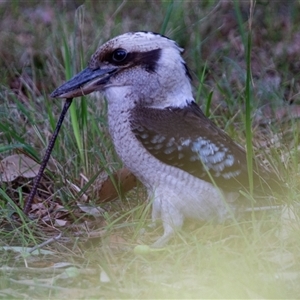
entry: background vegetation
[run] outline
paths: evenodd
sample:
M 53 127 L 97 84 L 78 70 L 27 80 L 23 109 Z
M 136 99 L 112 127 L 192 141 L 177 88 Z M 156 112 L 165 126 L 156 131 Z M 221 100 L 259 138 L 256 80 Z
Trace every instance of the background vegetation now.
M 40 299 L 159 298 L 299 298 L 300 258 L 298 198 L 298 147 L 299 141 L 298 118 L 300 54 L 300 1 L 145 1 L 0 1 L 0 217 L 0 298 Z M 196 99 L 210 118 L 242 145 L 246 146 L 246 133 L 251 125 L 254 153 L 266 166 L 281 174 L 289 184 L 289 194 L 281 201 L 289 205 L 245 220 L 223 224 L 188 224 L 164 250 L 135 255 L 134 246 L 142 244 L 149 244 L 161 234 L 161 228 L 145 230 L 150 217 L 144 189 L 140 184 L 124 196 L 121 190 L 116 201 L 106 202 L 101 193 L 104 181 L 123 166 L 115 153 L 108 134 L 106 118 L 106 102 L 99 94 L 75 100 L 57 141 L 48 170 L 43 178 L 28 218 L 21 211 L 32 184 L 35 171 L 19 174 L 20 155 L 32 158 L 28 163 L 33 169 L 32 161 L 40 162 L 64 103 L 48 96 L 53 90 L 86 66 L 91 55 L 102 43 L 121 33 L 140 30 L 159 32 L 175 40 L 186 49 L 184 56 L 193 74 Z M 247 66 L 251 61 L 251 77 L 247 76 Z M 249 27 L 251 31 L 252 45 L 248 44 Z M 30 251 L 36 246 L 39 250 L 36 256 Z M 250 14 L 251 4 L 255 13 Z M 251 52 L 247 58 L 248 45 Z M 246 111 L 246 102 L 251 111 Z

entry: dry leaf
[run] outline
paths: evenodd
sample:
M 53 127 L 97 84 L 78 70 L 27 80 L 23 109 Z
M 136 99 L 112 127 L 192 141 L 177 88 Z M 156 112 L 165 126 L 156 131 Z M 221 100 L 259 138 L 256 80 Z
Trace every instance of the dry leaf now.
M 121 191 L 125 193 L 134 188 L 137 184 L 137 179 L 128 169 L 124 168 L 120 170 L 113 174 L 113 176 L 113 182 L 110 177 L 107 178 L 102 184 L 98 192 L 99 202 L 108 202 L 118 198 L 119 194 L 116 188 L 116 186 L 119 186 Z M 115 184 L 113 183 L 114 180 Z
M 101 270 L 100 275 L 100 282 L 105 283 L 107 283 L 111 281 L 109 277 L 105 271 L 103 270 Z
M 78 207 L 84 212 L 89 215 L 91 215 L 95 217 L 100 217 L 98 216 L 104 215 L 102 214 L 106 211 L 100 207 L 89 206 L 87 205 L 83 205 L 79 203 L 77 203 Z
M 66 226 L 65 225 L 69 222 L 68 221 L 59 219 L 55 219 L 55 223 L 54 221 L 55 226 L 60 227 Z
M 39 254 L 48 255 L 53 255 L 54 253 L 54 252 L 42 249 L 39 249 L 32 251 L 33 248 L 29 247 L 11 246 L 2 246 L 4 247 L 0 247 L 0 250 L 18 252 L 16 253 L 25 254 L 29 253 L 32 255 L 41 255 Z
M 0 163 L 0 181 L 5 182 L 10 182 L 14 180 L 18 177 L 31 178 L 35 177 L 38 173 L 40 166 L 38 163 L 29 157 L 24 155 L 25 154 L 17 154 L 6 157 Z

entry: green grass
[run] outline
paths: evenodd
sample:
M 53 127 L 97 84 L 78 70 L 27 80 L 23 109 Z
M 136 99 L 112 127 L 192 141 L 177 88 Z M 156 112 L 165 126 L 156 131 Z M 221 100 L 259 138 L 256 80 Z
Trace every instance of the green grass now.
M 300 269 L 299 263 L 299 213 L 297 207 L 291 206 L 295 216 L 289 219 L 279 211 L 268 212 L 222 225 L 187 223 L 165 249 L 144 254 L 134 254 L 136 245 L 149 245 L 161 235 L 162 228 L 148 229 L 151 209 L 144 188 L 140 185 L 116 201 L 101 203 L 98 195 L 99 177 L 110 176 L 123 166 L 115 152 L 108 132 L 106 116 L 107 103 L 100 95 L 93 95 L 74 100 L 70 111 L 63 125 L 52 154 L 53 159 L 39 189 L 35 202 L 37 209 L 32 212 L 32 220 L 21 213 L 25 198 L 32 186 L 32 179 L 19 178 L 12 182 L 0 182 L 0 274 L 0 291 L 4 297 L 42 299 L 72 298 L 77 299 L 150 298 L 298 298 Z M 87 1 L 76 9 L 73 1 L 51 3 L 13 1 L 0 4 L 0 101 L 0 159 L 19 153 L 26 153 L 37 161 L 41 161 L 65 101 L 50 98 L 49 94 L 57 87 L 85 67 L 98 45 L 117 35 L 127 31 L 148 30 L 162 33 L 175 40 L 186 49 L 184 56 L 194 76 L 195 97 L 205 113 L 239 143 L 247 148 L 249 162 L 255 156 L 268 159 L 270 168 L 281 173 L 289 185 L 289 193 L 283 201 L 294 204 L 299 202 L 298 174 L 299 136 L 297 118 L 267 118 L 263 113 L 267 106 L 275 112 L 289 108 L 288 101 L 299 102 L 299 78 L 298 65 L 300 52 L 296 52 L 300 7 L 297 1 L 257 3 L 252 18 L 251 33 L 248 26 L 249 8 L 247 2 L 191 1 Z M 27 257 L 1 248 L 5 246 L 33 247 L 56 236 L 62 231 L 62 238 L 43 247 L 54 254 Z M 76 204 L 87 202 L 87 196 L 90 203 L 105 210 L 96 217 L 85 214 Z M 66 263 L 78 269 L 67 278 L 63 270 L 54 268 L 53 263 Z M 266 141 L 272 145 L 264 148 L 260 143 Z M 3 265 L 16 269 L 5 272 Z M 23 268 L 27 266 L 37 269 L 28 271 Z M 108 283 L 104 281 L 105 273 L 109 278 Z M 271 144 L 279 136 L 279 143 Z M 292 104 L 291 112 L 298 108 Z M 14 291 L 9 297 L 6 291 Z

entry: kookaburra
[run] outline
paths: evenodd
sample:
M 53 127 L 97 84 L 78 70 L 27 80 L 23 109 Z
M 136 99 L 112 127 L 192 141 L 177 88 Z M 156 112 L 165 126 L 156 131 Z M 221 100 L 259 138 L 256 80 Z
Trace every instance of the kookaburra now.
M 55 98 L 71 98 L 89 94 L 95 91 L 103 92 L 108 102 L 108 118 L 109 130 L 117 153 L 128 169 L 146 186 L 149 197 L 153 202 L 152 217 L 153 221 L 162 219 L 164 234 L 152 246 L 161 248 L 170 238 L 176 229 L 180 229 L 186 218 L 223 221 L 239 210 L 237 196 L 240 190 L 248 191 L 249 187 L 246 153 L 243 148 L 236 144 L 232 139 L 205 116 L 194 100 L 191 84 L 191 75 L 181 55 L 183 51 L 174 41 L 164 36 L 150 32 L 129 32 L 111 39 L 99 48 L 92 56 L 88 67 L 58 88 L 50 95 Z M 281 182 L 275 175 L 254 162 L 254 187 L 267 190 L 269 194 L 272 190 L 272 184 Z M 244 206 L 251 206 L 250 201 L 244 198 Z

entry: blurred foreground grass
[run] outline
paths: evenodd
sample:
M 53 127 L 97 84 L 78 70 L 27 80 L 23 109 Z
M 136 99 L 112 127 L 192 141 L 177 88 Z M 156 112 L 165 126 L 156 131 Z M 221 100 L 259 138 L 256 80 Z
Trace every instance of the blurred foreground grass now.
M 73 186 L 86 189 L 91 203 L 98 204 L 96 177 L 101 172 L 110 174 L 122 166 L 113 149 L 107 129 L 106 118 L 106 102 L 98 94 L 74 101 L 72 117 L 67 118 L 52 155 L 53 160 L 39 192 L 41 199 L 52 203 L 50 209 L 42 203 L 36 202 L 35 216 L 40 215 L 40 219 L 24 220 L 20 211 L 33 179 L 23 178 L 0 183 L 0 228 L 1 238 L 0 247 L 1 272 L 0 296 L 13 298 L 50 299 L 71 297 L 76 299 L 127 298 L 299 298 L 300 259 L 299 222 L 297 209 L 262 214 L 259 218 L 233 224 L 216 225 L 210 224 L 188 224 L 165 250 L 144 255 L 134 255 L 133 248 L 138 244 L 149 244 L 161 233 L 154 230 L 141 234 L 148 221 L 149 210 L 144 189 L 139 186 L 117 201 L 99 205 L 106 211 L 98 214 L 83 214 L 76 204 L 87 200 Z M 298 1 L 257 1 L 254 12 L 251 54 L 251 79 L 246 80 L 246 40 L 248 32 L 249 3 L 225 1 L 35 1 L 1 1 L 0 6 L 0 159 L 19 153 L 25 153 L 39 161 L 42 157 L 61 110 L 63 103 L 49 98 L 49 94 L 63 82 L 85 67 L 90 56 L 101 43 L 123 32 L 142 30 L 160 32 L 175 40 L 186 49 L 184 56 L 194 76 L 195 95 L 205 111 L 209 112 L 211 118 L 240 144 L 245 145 L 245 88 L 250 82 L 253 95 L 251 115 L 254 153 L 271 168 L 281 172 L 289 184 L 290 192 L 284 200 L 289 204 L 298 202 L 298 152 L 299 134 L 298 125 L 300 33 L 300 5 Z M 43 248 L 53 251 L 51 255 L 42 253 L 38 257 L 18 255 L 1 247 L 13 246 L 32 247 L 59 234 L 63 233 L 61 239 Z M 63 272 L 56 264 L 64 264 L 71 273 Z M 23 268 L 28 266 L 34 268 L 31 272 Z

